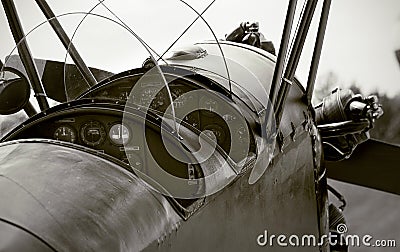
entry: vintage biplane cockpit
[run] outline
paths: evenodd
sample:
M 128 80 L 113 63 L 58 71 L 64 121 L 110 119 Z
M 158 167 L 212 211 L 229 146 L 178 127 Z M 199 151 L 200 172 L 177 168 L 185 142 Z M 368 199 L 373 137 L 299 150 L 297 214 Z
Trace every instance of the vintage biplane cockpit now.
M 159 66 L 166 84 L 156 68 L 146 66 L 113 75 L 97 69 L 97 78 L 109 76 L 83 92 L 79 93 L 80 83 L 87 85 L 70 65 L 71 73 L 68 78 L 78 76 L 77 80 L 67 79 L 76 85 L 69 93 L 64 91 L 64 87 L 53 88 L 58 84 L 53 81 L 63 75 L 64 68 L 57 62 L 44 62 L 45 66 L 41 77 L 45 87 L 53 86 L 47 93 L 55 99 L 62 103 L 33 116 L 4 136 L 2 141 L 9 141 L 23 139 L 44 139 L 56 141 L 60 144 L 67 143 L 79 148 L 90 149 L 99 155 L 105 155 L 124 163 L 128 170 L 141 173 L 158 183 L 157 176 L 161 179 L 162 174 L 156 175 L 149 167 L 162 167 L 168 174 L 194 182 L 177 189 L 165 188 L 171 195 L 180 195 L 179 191 L 184 191 L 181 198 L 197 199 L 216 191 L 254 164 L 258 150 L 263 142 L 256 139 L 261 137 L 260 115 L 265 109 L 262 103 L 268 99 L 266 93 L 254 92 L 260 88 L 260 83 L 247 81 L 261 74 L 266 77 L 262 88 L 267 89 L 272 76 L 270 71 L 264 72 L 265 67 L 274 69 L 269 54 L 259 49 L 227 42 L 222 43 L 226 54 L 241 61 L 241 65 L 231 59 L 232 73 L 230 82 L 224 75 L 225 68 L 211 64 L 218 57 L 213 54 L 213 50 L 217 50 L 218 43 L 206 42 L 174 52 L 168 60 L 170 64 Z M 171 142 L 182 153 L 162 147 L 166 142 Z M 18 66 L 22 66 L 17 56 L 9 61 L 15 61 L 13 71 L 18 72 Z M 189 207 L 193 200 L 180 200 L 180 206 Z M 180 181 L 172 181 L 162 185 L 163 188 L 167 184 L 176 186 Z M 246 65 L 255 72 L 242 71 Z M 65 101 L 67 95 L 71 95 L 75 98 L 70 101 Z M 229 166 L 224 166 L 223 160 L 230 160 Z M 171 152 L 176 154 L 180 159 L 171 156 Z M 198 143 L 199 135 L 204 141 Z M 214 153 L 209 151 L 216 149 L 220 151 Z M 27 79 L 22 73 L 21 79 Z M 247 83 L 246 87 L 238 83 Z M 209 178 L 202 182 L 203 177 Z
M 312 207 L 313 213 L 305 211 L 304 217 L 317 222 L 312 232 L 322 235 L 329 231 L 326 171 L 322 157 L 324 152 L 326 160 L 336 161 L 348 158 L 357 145 L 368 138 L 368 131 L 383 112 L 375 96 L 366 98 L 341 90 L 336 90 L 319 105 L 312 107 L 311 99 L 315 78 L 304 88 L 294 76 L 307 31 L 304 27 L 297 37 L 290 56 L 286 59 L 290 27 L 286 22 L 280 51 L 276 57 L 274 45 L 258 31 L 258 23 L 243 23 L 223 40 L 216 39 L 172 50 L 169 55 L 154 55 L 150 47 L 120 20 L 120 25 L 133 34 L 151 56 L 143 59 L 143 66 L 116 73 L 88 67 L 45 0 L 36 1 L 73 62 L 34 59 L 31 54 L 13 1 L 3 0 L 3 6 L 9 21 L 19 55 L 10 54 L 0 66 L 0 114 L 10 115 L 22 110 L 28 115 L 22 122 L 12 123 L 1 132 L 0 157 L 5 163 L 4 173 L 16 181 L 22 181 L 33 188 L 29 193 L 47 201 L 36 208 L 44 216 L 54 210 L 52 217 L 74 230 L 74 224 L 84 236 L 100 224 L 107 234 L 118 230 L 117 246 L 124 244 L 128 250 L 143 249 L 169 228 L 177 226 L 181 219 L 186 221 L 202 208 L 217 198 L 219 192 L 232 189 L 235 183 L 241 188 L 225 200 L 230 203 L 242 194 L 251 202 L 243 208 L 260 203 L 248 199 L 259 194 L 277 201 L 276 210 L 292 211 L 274 190 L 288 195 L 304 209 Z M 93 244 L 83 242 L 76 244 L 52 237 L 59 234 L 43 230 L 42 236 L 51 239 L 57 248 L 89 246 Z M 48 220 L 44 217 L 28 227 L 41 229 Z M 93 248 L 102 243 L 104 235 L 94 233 Z M 66 198 L 67 206 L 51 203 L 60 200 L 59 194 Z M 134 219 L 125 229 L 125 215 Z M 26 165 L 37 166 L 40 172 L 26 169 Z M 79 221 L 88 218 L 88 226 L 81 227 Z M 13 187 L 21 195 L 26 192 L 19 187 Z M 31 176 L 43 182 L 24 180 Z M 267 217 L 277 227 L 281 226 L 274 219 Z M 342 219 L 341 213 L 335 206 L 333 210 Z M 32 102 L 32 95 L 36 99 L 37 107 Z M 73 221 L 67 222 L 65 216 L 70 216 Z M 315 77 L 316 68 L 309 74 Z M 49 100 L 53 100 L 54 106 L 49 106 Z M 127 240 L 126 235 L 136 236 Z M 312 63 L 312 68 L 316 67 L 317 61 Z M 111 214 L 113 218 L 102 218 Z

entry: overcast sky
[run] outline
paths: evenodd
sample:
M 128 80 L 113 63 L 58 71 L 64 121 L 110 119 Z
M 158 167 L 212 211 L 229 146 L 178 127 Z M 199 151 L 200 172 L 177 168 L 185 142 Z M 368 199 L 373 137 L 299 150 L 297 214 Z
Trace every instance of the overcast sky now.
M 366 93 L 377 90 L 391 94 L 400 93 L 400 67 L 395 58 L 394 51 L 400 47 L 400 0 L 333 0 L 319 72 L 320 77 L 331 71 L 337 74 L 340 83 L 344 85 L 357 82 Z M 156 51 L 161 54 L 191 22 L 197 15 L 178 0 L 106 0 L 105 3 Z M 125 30 L 108 20 L 95 16 L 89 16 L 77 33 L 74 42 L 88 65 L 116 72 L 136 67 L 147 57 L 147 53 L 134 37 Z M 222 38 L 243 21 L 258 21 L 262 31 L 278 48 L 288 1 L 278 0 L 217 0 L 204 16 L 213 29 L 218 38 Z M 35 57 L 64 61 L 65 51 L 55 36 L 47 26 L 41 26 L 27 38 Z M 33 0 L 15 0 L 26 33 L 45 19 Z M 56 14 L 78 11 L 88 11 L 99 1 L 95 0 L 47 0 Z M 179 42 L 177 46 L 213 38 L 212 34 L 200 19 Z M 316 33 L 318 18 L 315 18 L 310 31 L 310 38 L 306 46 L 297 75 L 305 83 L 313 45 L 313 38 Z M 0 56 L 2 60 L 10 53 L 14 45 L 2 8 L 0 14 L 0 29 L 1 39 Z M 83 16 L 76 14 L 59 18 L 70 36 Z M 200 12 L 212 1 L 193 0 L 188 2 Z M 95 12 L 114 18 L 102 7 L 98 7 Z M 298 14 L 301 10 L 303 1 L 299 1 Z M 319 15 L 322 0 L 316 11 Z

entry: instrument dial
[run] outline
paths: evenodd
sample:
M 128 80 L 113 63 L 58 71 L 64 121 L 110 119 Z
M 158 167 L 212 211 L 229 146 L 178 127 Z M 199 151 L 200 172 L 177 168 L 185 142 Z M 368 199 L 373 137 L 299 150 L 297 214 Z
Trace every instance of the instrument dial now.
M 171 89 L 171 95 L 173 100 L 173 104 L 176 109 L 178 109 L 184 107 L 187 99 L 186 96 L 183 96 L 184 92 L 184 91 L 179 88 L 173 88 L 175 89 Z
M 109 134 L 109 138 L 111 142 L 117 145 L 123 145 L 129 142 L 131 136 L 130 133 L 129 129 L 124 125 L 119 123 L 115 124 L 110 128 Z
M 166 103 L 166 99 L 163 92 L 162 91 L 158 92 L 159 88 L 157 87 L 146 87 L 139 96 L 140 102 L 141 105 L 147 108 L 152 108 L 150 109 L 156 110 L 165 105 Z
M 129 93 L 128 91 L 124 91 L 119 94 L 119 99 L 123 101 L 127 101 L 129 97 Z
M 226 139 L 226 135 L 222 127 L 218 125 L 214 124 L 212 124 L 205 127 L 204 130 L 208 130 L 210 135 L 208 136 L 213 137 L 211 136 L 211 132 L 213 133 L 216 138 L 218 144 L 222 144 L 225 140 Z
M 89 121 L 82 126 L 80 133 L 83 142 L 88 145 L 91 146 L 96 146 L 100 144 L 105 140 L 106 134 L 104 127 L 100 122 L 96 121 Z
M 200 100 L 200 108 L 204 110 L 205 112 L 204 114 L 211 117 L 214 116 L 215 116 L 215 111 L 217 111 L 218 107 L 218 102 L 212 98 L 204 96 Z
M 57 140 L 74 143 L 76 140 L 76 132 L 72 127 L 65 125 L 64 125 L 57 128 L 54 133 L 54 138 Z

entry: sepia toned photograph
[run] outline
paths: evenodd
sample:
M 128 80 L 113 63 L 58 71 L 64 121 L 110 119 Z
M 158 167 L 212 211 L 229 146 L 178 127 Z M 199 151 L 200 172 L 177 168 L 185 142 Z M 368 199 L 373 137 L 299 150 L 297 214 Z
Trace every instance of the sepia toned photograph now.
M 400 88 L 400 2 L 396 0 L 247 0 L 1 0 L 0 21 L 0 252 L 81 251 L 190 251 L 397 252 L 400 246 Z

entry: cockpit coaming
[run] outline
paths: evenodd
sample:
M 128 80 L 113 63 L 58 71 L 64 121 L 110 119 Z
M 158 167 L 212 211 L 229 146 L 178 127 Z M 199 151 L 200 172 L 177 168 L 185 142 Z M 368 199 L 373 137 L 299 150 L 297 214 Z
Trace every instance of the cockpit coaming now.
M 231 92 L 225 87 L 214 80 L 205 76 L 181 67 L 160 66 L 168 83 L 168 90 L 163 83 L 155 83 L 149 80 L 151 70 L 143 68 L 132 70 L 109 77 L 80 95 L 78 99 L 55 106 L 32 117 L 3 137 L 2 141 L 25 139 L 49 139 L 76 145 L 93 150 L 99 155 L 110 156 L 127 164 L 134 173 L 142 172 L 146 178 L 157 175 L 151 173 L 148 168 L 157 164 L 169 174 L 189 181 L 203 178 L 212 174 L 222 166 L 223 160 L 229 160 L 232 167 L 221 173 L 222 180 L 231 180 L 254 163 L 257 153 L 256 135 L 260 135 L 260 126 L 255 110 L 260 109 L 260 103 L 244 89 L 235 87 L 236 93 Z M 199 164 L 194 160 L 191 164 L 174 159 L 164 147 L 162 132 L 167 132 L 168 140 L 189 152 L 195 152 L 199 147 L 199 137 L 203 131 L 205 138 L 218 150 L 209 160 Z M 189 190 L 192 196 L 172 199 L 183 214 L 187 215 L 203 201 L 205 190 L 204 186 L 217 187 L 227 182 L 214 178 L 207 182 L 195 181 Z M 176 118 L 182 131 L 176 134 L 173 120 L 167 120 L 170 107 L 169 91 L 171 95 Z M 232 148 L 233 144 L 243 144 L 243 148 Z M 240 97 L 254 100 L 246 104 Z M 197 108 L 190 112 L 185 111 L 188 107 Z

